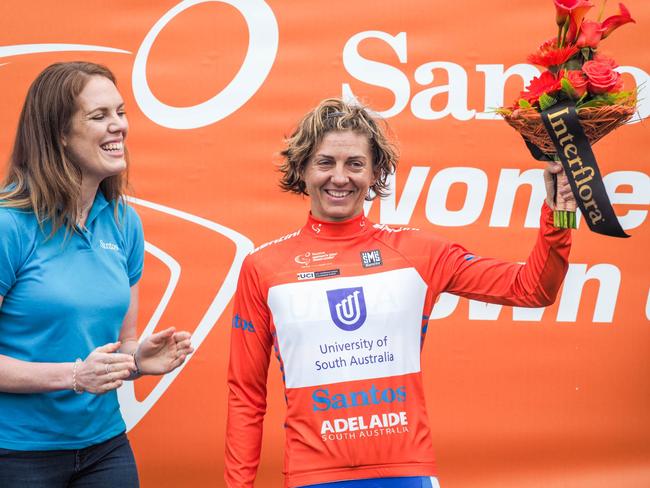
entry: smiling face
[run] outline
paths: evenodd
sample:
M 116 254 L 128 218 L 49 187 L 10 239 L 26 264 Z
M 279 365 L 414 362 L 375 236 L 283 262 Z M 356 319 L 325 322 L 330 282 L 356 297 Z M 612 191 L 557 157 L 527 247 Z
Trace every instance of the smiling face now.
M 331 131 L 326 134 L 307 163 L 302 177 L 311 200 L 311 211 L 313 216 L 323 221 L 342 221 L 358 215 L 363 211 L 363 204 L 369 188 L 375 181 L 372 159 L 368 137 L 363 134 L 352 131 Z
M 69 132 L 63 136 L 63 143 L 69 156 L 81 171 L 84 184 L 98 184 L 106 178 L 120 173 L 126 169 L 124 140 L 128 131 L 128 124 L 124 109 L 124 103 L 116 87 L 112 81 L 102 76 L 91 76 L 85 86 L 76 99 L 76 111 L 72 117 Z

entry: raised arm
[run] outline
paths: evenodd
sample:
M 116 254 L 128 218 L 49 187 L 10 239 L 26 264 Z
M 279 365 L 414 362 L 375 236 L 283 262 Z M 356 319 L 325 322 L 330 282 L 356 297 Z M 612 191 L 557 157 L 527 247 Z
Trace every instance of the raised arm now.
M 451 279 L 445 291 L 469 298 L 486 302 L 517 306 L 539 307 L 549 305 L 553 303 L 568 268 L 568 259 L 571 243 L 571 231 L 566 229 L 558 229 L 553 226 L 552 208 L 554 200 L 554 183 L 551 175 L 561 173 L 561 164 L 550 164 L 545 172 L 545 180 L 547 196 L 541 212 L 540 229 L 532 251 L 524 264 L 507 262 L 473 255 L 461 246 L 454 244 L 450 245 L 445 261 Z M 558 187 L 557 192 L 566 200 L 573 200 L 570 189 L 566 183 Z

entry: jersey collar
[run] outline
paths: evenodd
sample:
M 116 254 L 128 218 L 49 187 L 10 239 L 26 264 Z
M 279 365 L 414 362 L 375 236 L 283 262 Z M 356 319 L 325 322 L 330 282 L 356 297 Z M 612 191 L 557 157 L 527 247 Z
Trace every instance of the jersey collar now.
M 347 220 L 334 222 L 330 221 L 324 221 L 316 218 L 309 212 L 307 223 L 304 228 L 304 231 L 319 238 L 324 238 L 328 239 L 337 238 L 350 238 L 364 233 L 370 225 L 370 223 L 362 212 L 357 216 Z

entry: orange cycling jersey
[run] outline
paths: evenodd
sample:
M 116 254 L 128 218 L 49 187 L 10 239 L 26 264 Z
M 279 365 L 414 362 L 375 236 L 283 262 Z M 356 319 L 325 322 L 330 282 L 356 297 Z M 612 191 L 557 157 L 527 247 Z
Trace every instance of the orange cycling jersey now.
M 306 225 L 297 231 L 259 247 L 245 259 L 238 282 L 232 323 L 225 477 L 228 488 L 252 487 L 259 461 L 263 420 L 266 407 L 266 382 L 271 350 L 277 355 L 283 375 L 287 405 L 285 459 L 285 486 L 294 487 L 341 480 L 409 476 L 436 476 L 436 470 L 421 374 L 420 353 L 430 312 L 440 292 L 447 292 L 482 301 L 508 305 L 539 307 L 553 302 L 567 269 L 571 232 L 552 227 L 552 211 L 544 204 L 539 235 L 532 252 L 524 265 L 477 256 L 431 233 L 410 228 L 393 228 L 372 223 L 362 215 L 344 222 L 321 222 L 310 216 Z

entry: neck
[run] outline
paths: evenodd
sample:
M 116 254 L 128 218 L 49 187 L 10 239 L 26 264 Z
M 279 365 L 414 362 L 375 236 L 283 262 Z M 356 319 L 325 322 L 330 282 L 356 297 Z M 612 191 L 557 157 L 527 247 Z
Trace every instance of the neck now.
M 81 187 L 81 191 L 78 212 L 77 224 L 82 227 L 84 226 L 98 190 L 99 184 L 90 182 L 86 179 L 83 179 Z

